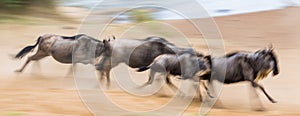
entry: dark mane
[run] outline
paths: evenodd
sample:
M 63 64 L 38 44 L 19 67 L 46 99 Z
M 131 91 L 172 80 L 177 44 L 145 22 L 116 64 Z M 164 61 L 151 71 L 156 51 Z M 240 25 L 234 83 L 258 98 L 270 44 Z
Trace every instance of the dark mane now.
M 229 53 L 224 56 L 228 58 L 229 57 L 231 57 L 239 53 L 240 52 L 231 52 L 233 53 Z
M 64 39 L 66 39 L 75 40 L 79 38 L 84 35 L 86 34 L 78 34 L 74 36 L 60 36 Z
M 156 36 L 151 36 L 146 38 L 145 37 L 144 41 L 148 41 L 156 39 L 156 41 L 170 45 L 175 46 L 175 44 L 171 43 L 167 40 L 164 38 Z
M 180 50 L 175 54 L 179 55 L 186 54 L 187 53 L 193 55 L 194 56 L 201 57 L 205 56 L 203 54 L 198 52 L 192 48 L 184 48 Z

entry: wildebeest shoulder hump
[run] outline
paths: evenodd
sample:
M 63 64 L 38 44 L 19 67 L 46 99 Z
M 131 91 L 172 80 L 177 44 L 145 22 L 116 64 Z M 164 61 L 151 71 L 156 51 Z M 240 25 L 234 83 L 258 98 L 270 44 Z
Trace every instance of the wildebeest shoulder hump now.
M 60 36 L 64 39 L 66 39 L 75 40 L 81 37 L 82 36 L 86 35 L 84 34 L 78 34 L 74 36 Z

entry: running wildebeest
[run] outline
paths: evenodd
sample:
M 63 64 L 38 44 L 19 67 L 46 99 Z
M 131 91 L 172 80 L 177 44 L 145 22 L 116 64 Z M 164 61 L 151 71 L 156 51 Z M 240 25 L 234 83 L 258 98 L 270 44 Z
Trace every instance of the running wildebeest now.
M 109 81 L 110 77 L 109 73 L 111 69 L 121 63 L 125 63 L 127 65 L 132 68 L 139 68 L 141 67 L 150 65 L 154 59 L 158 56 L 162 54 L 173 54 L 181 52 L 188 52 L 193 51 L 193 49 L 187 48 L 179 48 L 174 45 L 163 38 L 159 37 L 149 37 L 147 38 L 142 40 L 134 39 L 119 39 L 109 42 L 108 50 L 107 50 L 103 53 L 101 61 L 97 64 L 95 65 L 97 70 L 101 73 L 99 78 L 103 79 L 104 72 L 106 73 L 107 85 L 108 88 L 109 86 Z
M 110 77 L 109 73 L 111 69 L 121 63 L 126 63 L 129 67 L 134 68 L 138 68 L 142 66 L 146 66 L 150 64 L 153 60 L 156 57 L 162 54 L 174 54 L 174 51 L 169 47 L 167 46 L 172 46 L 172 44 L 162 38 L 152 37 L 154 38 L 147 38 L 143 40 L 133 39 L 121 39 L 110 41 L 108 45 L 107 50 L 102 54 L 102 58 L 99 63 L 95 65 L 97 70 L 100 72 L 100 79 L 103 79 L 104 73 L 103 74 L 104 71 L 106 76 L 107 82 L 107 87 L 109 87 L 110 83 Z
M 162 73 L 165 75 L 166 83 L 174 90 L 178 90 L 178 89 L 171 81 L 169 77 L 171 75 L 175 76 L 180 75 L 182 78 L 179 79 L 190 79 L 195 81 L 199 81 L 199 85 L 201 81 L 202 80 L 198 77 L 201 76 L 204 72 L 204 74 L 209 72 L 210 71 L 211 63 L 211 57 L 209 56 L 196 56 L 193 54 L 187 53 L 183 53 L 179 55 L 177 54 L 164 54 L 157 57 L 154 60 L 149 66 L 143 67 L 141 67 L 136 71 L 141 72 L 150 69 L 150 73 L 148 81 L 143 85 L 141 86 L 143 87 L 152 84 L 152 83 L 154 79 L 155 73 Z M 202 101 L 202 96 L 200 92 L 200 87 L 198 88 L 197 86 L 198 94 L 199 92 L 200 101 Z
M 55 60 L 61 63 L 71 64 L 72 62 L 75 63 L 92 64 L 94 63 L 94 59 L 88 58 L 87 51 L 91 50 L 91 46 L 96 46 L 95 55 L 93 56 L 97 57 L 101 55 L 104 50 L 105 52 L 107 41 L 101 41 L 93 38 L 84 34 L 80 34 L 70 37 L 63 36 L 52 34 L 46 34 L 44 35 L 39 37 L 35 45 L 28 46 L 22 49 L 15 57 L 16 58 L 21 58 L 23 57 L 31 51 L 38 45 L 38 49 L 36 53 L 28 58 L 25 64 L 18 70 L 15 71 L 18 72 L 22 72 L 27 65 L 30 61 L 37 61 L 43 58 L 48 56 L 52 56 Z M 73 54 L 74 50 L 76 55 Z
M 265 49 L 259 50 L 255 52 L 236 52 L 228 54 L 227 55 L 223 57 L 213 58 L 212 61 L 212 69 L 210 74 L 207 74 L 203 76 L 201 76 L 201 78 L 207 80 L 211 85 L 213 80 L 218 80 L 218 81 L 223 83 L 228 84 L 246 81 L 251 83 L 251 87 L 255 89 L 255 88 L 259 87 L 262 92 L 266 95 L 270 102 L 275 103 L 277 102 L 267 93 L 262 85 L 258 84 L 258 81 L 267 77 L 270 72 L 273 72 L 273 76 L 277 75 L 279 74 L 278 61 L 272 47 L 268 48 L 270 49 Z M 255 91 L 256 99 L 258 96 L 256 92 Z M 220 73 L 225 69 L 225 73 L 224 73 Z M 225 74 L 225 79 L 221 76 Z M 224 67 L 222 66 L 226 66 L 226 68 Z

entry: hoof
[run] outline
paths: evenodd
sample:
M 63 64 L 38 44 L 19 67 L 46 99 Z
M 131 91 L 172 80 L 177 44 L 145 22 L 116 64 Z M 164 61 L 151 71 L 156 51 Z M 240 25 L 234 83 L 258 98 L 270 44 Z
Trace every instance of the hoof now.
M 179 90 L 175 92 L 175 96 L 176 95 L 180 97 L 183 98 L 187 95 L 185 93 Z
M 273 103 L 277 103 L 279 101 L 273 100 L 269 100 Z
M 186 95 L 184 93 L 180 93 L 178 94 L 180 98 L 181 96 L 183 99 Z
M 225 107 L 220 105 L 216 105 L 215 107 L 214 105 L 214 108 L 219 109 L 227 109 Z
M 145 87 L 145 85 L 139 85 L 134 87 L 136 89 L 141 89 Z
M 171 97 L 165 94 L 157 94 L 158 97 L 167 98 Z
M 226 109 L 226 107 L 221 103 L 215 103 L 215 105 L 213 107 L 217 109 Z
M 180 93 L 176 93 L 175 95 L 180 98 L 183 99 L 185 99 L 187 97 L 185 93 L 179 92 Z
M 13 72 L 20 73 L 23 71 L 21 70 L 16 70 Z
M 213 98 L 211 99 L 215 98 L 215 97 L 209 94 L 208 93 L 209 98 Z
M 106 86 L 106 90 L 109 90 L 110 88 L 110 86 Z
M 208 91 L 207 90 L 207 95 L 211 98 L 216 98 L 212 95 L 210 95 L 212 94 Z
M 265 111 L 266 109 L 264 107 L 260 107 L 258 108 L 254 108 L 254 111 L 261 112 Z

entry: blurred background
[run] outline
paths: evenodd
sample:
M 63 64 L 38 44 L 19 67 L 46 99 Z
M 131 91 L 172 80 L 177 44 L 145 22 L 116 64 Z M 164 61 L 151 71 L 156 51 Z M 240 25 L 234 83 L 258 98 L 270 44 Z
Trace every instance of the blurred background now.
M 28 45 L 34 44 L 38 36 L 49 33 L 70 36 L 80 33 L 85 33 L 101 40 L 110 35 L 114 35 L 118 38 L 142 39 L 153 35 L 163 37 L 179 46 L 186 47 L 192 47 L 203 53 L 209 53 L 210 49 L 224 47 L 226 52 L 241 50 L 254 51 L 263 48 L 272 43 L 279 58 L 280 74 L 275 77 L 269 77 L 261 82 L 270 94 L 280 102 L 272 105 L 260 92 L 260 99 L 267 110 L 263 112 L 256 112 L 251 110 L 251 100 L 249 100 L 247 83 L 243 83 L 224 86 L 220 98 L 225 108 L 213 108 L 208 115 L 227 116 L 238 115 L 276 115 L 295 116 L 299 115 L 300 97 L 299 89 L 300 74 L 298 73 L 300 52 L 300 6 L 300 0 L 245 0 L 241 1 L 231 0 L 196 0 L 206 11 L 195 10 L 195 4 L 188 0 L 168 1 L 142 1 L 134 0 L 130 1 L 118 0 L 36 0 L 0 0 L 0 64 L 0 115 L 9 116 L 51 116 L 80 115 L 84 116 L 93 115 L 80 99 L 72 75 L 66 75 L 71 65 L 61 64 L 50 57 L 42 59 L 41 61 L 29 64 L 23 73 L 14 73 L 14 69 L 19 69 L 26 59 L 16 60 L 11 57 Z M 108 96 L 122 107 L 134 111 L 149 111 L 167 103 L 174 93 L 169 88 L 165 87 L 162 93 L 164 97 L 154 96 L 143 97 L 133 96 L 121 90 L 114 81 L 111 90 L 105 90 Z M 202 25 L 202 28 L 216 28 L 223 39 L 208 37 L 196 28 L 191 21 L 200 23 L 208 20 L 214 22 L 214 26 L 208 26 Z M 200 103 L 194 101 L 182 115 L 193 116 L 198 115 Z M 132 68 L 133 78 L 138 85 L 146 81 L 148 73 L 135 73 Z M 155 6 L 161 3 L 180 9 L 192 20 L 169 9 Z M 130 9 L 137 5 L 148 5 L 149 6 Z M 223 44 L 212 44 L 209 49 L 207 42 Z M 176 84 L 181 85 L 180 81 L 173 79 Z M 99 30 L 106 25 L 105 30 Z
M 137 5 L 137 4 L 131 1 L 115 0 L 106 1 L 104 0 L 87 0 L 83 1 L 79 0 L 47 0 L 43 1 L 35 0 L 4 0 L 0 2 L 1 8 L 1 15 L 2 23 L 4 19 L 21 19 L 15 15 L 23 16 L 24 15 L 23 19 L 29 16 L 41 17 L 54 18 L 58 15 L 62 15 L 62 13 L 72 12 L 69 11 L 60 10 L 60 7 L 66 7 L 81 8 L 87 10 L 97 10 L 102 13 L 101 15 L 115 16 L 117 12 L 123 9 L 127 8 L 131 8 Z M 242 2 L 237 2 L 234 0 L 196 0 L 201 6 L 205 8 L 207 12 L 211 17 L 232 15 L 263 11 L 279 9 L 288 7 L 293 6 L 299 6 L 300 2 L 296 0 L 267 0 L 263 1 L 257 0 L 246 0 Z M 138 21 L 154 19 L 159 20 L 183 19 L 183 17 L 179 16 L 169 11 L 164 8 L 157 7 L 155 8 L 143 8 L 143 10 L 132 11 L 131 13 L 126 13 L 121 15 L 117 17 L 117 20 L 124 21 L 133 20 Z M 177 7 L 186 7 L 193 6 L 189 0 L 181 0 L 179 1 L 170 2 L 166 3 Z M 150 5 L 161 4 L 156 1 L 147 2 L 141 2 L 140 6 L 145 5 Z M 190 11 L 192 14 L 198 11 Z M 202 18 L 200 17 L 191 17 L 194 18 Z M 75 14 L 80 15 L 80 12 Z M 184 10 L 190 10 L 189 8 Z

